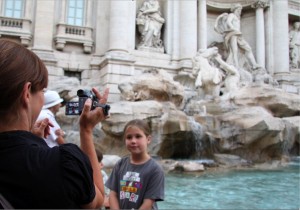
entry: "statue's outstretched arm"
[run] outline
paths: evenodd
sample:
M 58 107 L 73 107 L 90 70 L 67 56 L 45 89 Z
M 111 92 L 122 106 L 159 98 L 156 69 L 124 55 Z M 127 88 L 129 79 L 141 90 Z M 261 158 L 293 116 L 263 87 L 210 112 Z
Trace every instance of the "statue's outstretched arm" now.
M 228 73 L 236 75 L 237 73 L 238 75 L 238 71 L 234 66 L 227 63 L 222 59 L 220 54 L 217 54 L 215 58 L 216 61 L 220 64 L 220 68 L 221 68 Z

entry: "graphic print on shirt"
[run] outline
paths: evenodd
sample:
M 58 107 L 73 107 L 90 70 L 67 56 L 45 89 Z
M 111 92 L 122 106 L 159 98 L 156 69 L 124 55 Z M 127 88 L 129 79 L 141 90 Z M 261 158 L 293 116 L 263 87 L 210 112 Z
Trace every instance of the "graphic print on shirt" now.
M 140 182 L 140 173 L 128 171 L 123 177 L 123 180 L 120 180 L 121 191 L 120 192 L 120 199 L 127 199 L 131 202 L 132 202 L 136 203 L 138 199 L 140 190 L 142 188 L 142 184 Z

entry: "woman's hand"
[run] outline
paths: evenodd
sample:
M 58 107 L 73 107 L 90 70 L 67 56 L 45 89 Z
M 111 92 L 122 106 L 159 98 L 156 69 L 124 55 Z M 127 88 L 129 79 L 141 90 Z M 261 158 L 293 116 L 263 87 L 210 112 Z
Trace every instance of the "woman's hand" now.
M 58 136 L 64 137 L 65 133 L 62 129 L 58 129 L 56 130 L 55 131 L 55 135 Z
M 34 134 L 42 138 L 47 138 L 50 133 L 50 127 L 54 127 L 54 125 L 50 122 L 48 118 L 45 118 L 45 119 L 38 121 L 35 123 L 31 131 Z
M 84 105 L 82 112 L 80 116 L 79 124 L 81 129 L 85 129 L 89 131 L 90 131 L 100 122 L 108 118 L 110 116 L 105 116 L 101 107 L 97 107 L 91 111 L 92 101 L 91 99 L 87 99 Z M 100 104 L 106 104 L 109 92 L 109 91 L 108 87 L 104 92 L 102 96 L 97 89 L 93 88 L 92 89 L 98 99 Z

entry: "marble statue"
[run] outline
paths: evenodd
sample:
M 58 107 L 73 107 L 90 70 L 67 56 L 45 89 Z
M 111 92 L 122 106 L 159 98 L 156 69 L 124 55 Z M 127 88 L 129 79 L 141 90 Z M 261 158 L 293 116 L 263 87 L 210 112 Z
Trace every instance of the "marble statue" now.
M 250 46 L 245 39 L 244 39 L 240 29 L 240 20 L 242 9 L 242 4 L 235 4 L 231 9 L 231 13 L 224 13 L 219 16 L 216 20 L 214 28 L 216 32 L 221 34 L 224 38 L 224 42 L 225 46 L 228 51 L 228 56 L 226 62 L 233 65 L 240 69 L 239 60 L 240 53 L 243 53 L 250 65 L 253 70 L 259 67 L 255 59 Z
M 156 0 L 145 0 L 145 1 L 142 6 L 139 10 L 137 16 L 136 21 L 138 28 L 139 33 L 140 31 L 141 37 L 141 42 L 139 43 L 139 47 L 143 47 L 162 48 L 163 44 L 161 38 L 161 30 L 163 23 L 164 25 L 165 20 L 162 16 L 160 10 L 159 2 Z
M 253 81 L 254 83 L 260 85 L 265 84 L 274 85 L 272 86 L 277 86 L 279 85 L 277 80 L 275 79 L 269 74 L 267 72 L 264 68 L 257 68 L 257 69 L 253 71 Z
M 218 54 L 215 56 L 215 60 L 218 62 L 220 69 L 224 70 L 226 73 L 225 80 L 224 78 L 225 91 L 226 93 L 229 92 L 238 90 L 240 81 L 240 74 L 238 70 L 234 66 L 227 63 L 223 60 L 220 54 Z
M 223 93 L 227 93 L 235 91 L 240 87 L 241 83 L 241 79 L 243 75 L 243 71 L 240 71 L 234 66 L 225 62 L 222 58 L 218 51 L 218 47 L 211 47 L 207 49 L 199 49 L 195 56 L 192 59 L 192 73 L 185 72 L 181 72 L 173 78 L 178 81 L 184 86 L 193 90 L 198 89 L 198 96 L 200 93 L 200 97 L 207 98 L 214 98 L 220 96 L 221 88 L 225 87 L 222 90 Z M 251 73 L 247 72 L 250 76 L 251 83 L 252 79 Z
M 196 77 L 195 84 L 196 89 L 202 88 L 205 95 L 206 96 L 211 96 L 215 97 L 219 96 L 220 92 L 220 88 L 222 80 L 222 77 L 225 75 L 214 65 L 213 60 L 213 59 L 218 53 L 218 49 L 217 47 L 213 47 L 211 48 L 198 50 L 197 54 L 192 58 L 192 74 Z
M 300 68 L 300 22 L 296 22 L 293 24 L 293 28 L 290 32 L 289 34 L 290 42 L 289 40 L 290 48 L 290 63 L 292 68 Z

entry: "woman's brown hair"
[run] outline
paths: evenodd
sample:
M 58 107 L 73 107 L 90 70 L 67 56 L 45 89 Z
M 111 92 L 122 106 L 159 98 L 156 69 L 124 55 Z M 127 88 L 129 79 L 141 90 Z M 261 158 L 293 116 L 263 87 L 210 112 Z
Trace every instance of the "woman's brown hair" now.
M 0 39 L 0 116 L 11 113 L 11 112 L 15 112 L 21 102 L 21 97 L 24 85 L 28 82 L 32 83 L 31 84 L 31 92 L 34 93 L 43 89 L 47 87 L 48 83 L 48 72 L 44 63 L 40 60 L 38 56 L 20 44 L 6 39 Z

